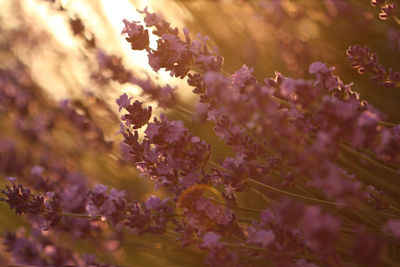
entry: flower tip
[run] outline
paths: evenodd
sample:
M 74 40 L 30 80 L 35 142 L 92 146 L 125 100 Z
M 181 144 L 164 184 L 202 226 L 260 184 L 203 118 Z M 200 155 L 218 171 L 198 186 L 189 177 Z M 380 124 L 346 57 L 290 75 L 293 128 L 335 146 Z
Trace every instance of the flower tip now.
M 16 180 L 16 178 L 14 177 L 7 177 L 6 180 L 14 184 L 14 183 Z
M 327 72 L 328 70 L 327 66 L 326 68 L 326 63 L 323 63 L 318 61 L 313 63 L 309 66 L 309 72 L 310 74 L 314 74 L 320 72 Z

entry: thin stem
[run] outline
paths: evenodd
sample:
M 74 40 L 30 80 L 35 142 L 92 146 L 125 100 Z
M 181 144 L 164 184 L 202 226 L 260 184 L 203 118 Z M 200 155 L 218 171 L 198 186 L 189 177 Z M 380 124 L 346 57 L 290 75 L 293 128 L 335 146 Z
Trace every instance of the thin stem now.
M 376 154 L 369 150 L 364 148 L 360 148 L 357 150 L 361 153 L 366 154 L 364 155 L 368 156 L 376 161 L 380 162 L 380 160 L 378 156 Z M 388 163 L 387 166 L 393 169 L 398 170 L 400 169 L 400 165 L 393 162 L 391 162 L 390 165 Z
M 232 237 L 243 243 L 246 243 L 246 241 L 242 239 L 238 236 L 235 234 L 233 234 Z
M 231 205 L 220 202 L 216 200 L 210 200 L 213 202 L 224 206 L 227 207 L 238 210 L 246 211 L 250 212 L 257 213 L 257 214 L 262 212 L 262 210 L 255 209 L 242 207 Z
M 93 219 L 102 220 L 102 215 L 95 216 L 91 216 L 88 214 L 68 213 L 70 212 L 61 212 L 60 215 L 63 216 L 67 217 L 82 218 Z M 163 213 L 164 215 L 173 216 L 183 216 L 182 214 L 176 213 Z
M 218 164 L 210 160 L 208 162 L 211 166 L 215 167 L 215 168 L 230 174 L 232 175 L 236 175 L 235 173 Z
M 386 189 L 391 189 L 392 185 L 391 184 L 386 182 L 384 179 L 380 179 L 372 173 L 363 168 L 357 164 L 353 162 L 350 158 L 344 155 L 344 153 L 339 153 L 338 158 L 337 156 L 338 163 L 342 163 L 340 164 L 346 165 L 346 168 L 351 170 L 352 172 L 357 173 L 360 178 L 362 177 L 364 178 L 359 180 L 362 181 L 366 184 L 372 184 L 379 187 Z
M 200 69 L 195 66 L 191 66 L 190 69 L 191 69 L 198 73 L 203 74 L 206 72 Z
M 298 184 L 294 185 L 305 194 L 309 196 L 309 197 L 313 197 L 311 193 L 310 192 L 306 192 L 308 191 L 302 187 L 302 186 Z
M 393 16 L 393 18 L 398 25 L 400 26 L 400 20 L 397 16 Z
M 392 210 L 400 211 L 400 209 L 392 205 L 389 205 L 389 208 L 394 209 Z
M 265 184 L 250 178 L 247 180 L 253 183 L 264 187 L 268 189 L 279 193 L 288 195 L 293 197 L 324 204 L 332 205 L 333 206 L 350 207 L 343 204 L 325 200 L 309 197 L 286 191 Z M 368 157 L 357 151 L 345 144 L 341 143 L 339 144 L 343 149 L 364 159 L 372 163 L 372 164 L 392 173 L 399 175 L 400 173 Z M 230 174 L 233 175 L 238 175 L 233 172 L 218 164 L 210 160 L 209 159 L 208 163 L 215 168 Z M 387 213 L 379 212 L 382 216 L 383 215 L 391 217 L 400 218 L 399 215 Z M 369 210 L 357 208 L 357 210 L 370 212 Z M 267 199 L 263 198 L 268 202 L 271 203 L 271 199 L 267 198 Z
M 389 167 L 370 158 L 354 149 L 347 145 L 343 143 L 340 143 L 340 147 L 344 150 L 358 157 L 359 157 L 368 162 L 374 166 L 386 171 L 386 172 L 399 176 L 400 174 L 398 171 L 393 169 Z
M 377 124 L 378 125 L 390 128 L 392 128 L 398 125 L 396 125 L 396 124 L 388 122 L 382 121 L 378 121 Z
M 266 252 L 266 249 L 261 248 L 253 246 L 246 245 L 242 244 L 232 243 L 225 243 L 226 246 L 230 247 L 246 249 L 258 251 L 262 252 Z
M 230 78 L 231 76 L 228 72 L 223 69 L 221 69 L 221 74 L 222 72 L 225 76 Z
M 253 183 L 273 191 L 293 197 L 320 203 L 334 206 L 338 206 L 342 207 L 349 208 L 359 211 L 362 211 L 369 212 L 371 211 L 367 209 L 357 208 L 352 207 L 342 204 L 338 203 L 320 199 L 309 197 L 286 191 L 270 186 L 253 179 L 249 178 L 249 181 Z M 389 217 L 400 218 L 400 215 L 382 212 L 377 211 L 378 214 L 384 215 Z
M 183 113 L 190 116 L 193 116 L 194 114 L 193 112 L 180 105 L 176 105 L 176 108 Z
M 244 125 L 237 123 L 238 125 L 246 130 L 246 132 L 249 136 L 251 138 L 263 148 L 268 154 L 272 155 L 274 154 L 272 150 L 269 148 L 260 140 L 255 136 L 253 134 L 249 128 Z
M 265 201 L 269 204 L 273 203 L 271 202 L 275 202 L 275 201 L 269 198 L 254 188 L 252 187 L 253 188 L 249 189 L 258 195 Z
M 368 180 L 365 182 L 376 185 L 378 184 L 379 187 L 383 187 L 384 190 L 393 190 L 393 186 L 389 183 L 384 180 L 379 178 L 377 179 L 369 172 L 362 168 L 356 164 L 351 160 L 341 153 L 340 153 L 338 157 L 338 161 L 346 165 L 355 172 L 361 174 L 362 177 L 364 177 L 364 180 Z M 400 212 L 400 209 L 389 203 L 392 202 L 390 199 L 386 199 L 388 200 L 389 208 L 398 212 Z
M 340 204 L 334 202 L 318 199 L 301 195 L 286 191 L 270 186 L 253 179 L 249 178 L 249 181 L 255 184 L 276 192 L 290 196 L 306 200 L 317 202 L 325 204 L 333 205 L 335 206 Z
M 275 96 L 271 96 L 271 98 L 278 102 L 280 104 L 287 107 L 292 107 L 293 105 L 293 104 L 287 101 L 282 99 Z M 298 108 L 297 106 L 296 108 L 300 110 L 299 106 Z
M 334 202 L 318 199 L 281 190 L 277 188 L 266 185 L 257 181 L 253 179 L 248 180 L 252 182 L 267 188 L 270 190 L 284 194 L 294 197 L 330 205 L 338 206 L 345 206 Z M 365 160 L 369 162 L 375 166 L 393 174 L 399 175 L 399 172 L 388 167 L 370 158 L 355 150 L 343 143 L 339 143 L 342 149 Z M 233 172 L 209 160 L 209 164 L 214 167 L 225 172 L 235 175 Z M 274 96 L 271 97 L 281 104 L 287 107 L 291 107 L 294 105 L 287 101 Z M 391 123 L 381 121 L 377 124 L 387 127 L 393 127 L 396 125 Z M 262 144 L 261 140 L 256 139 L 247 128 L 242 126 L 244 128 L 245 128 L 252 138 L 260 144 Z M 205 72 L 193 66 L 192 69 L 203 74 Z M 230 78 L 230 74 L 223 70 L 220 71 L 226 76 Z M 398 215 L 386 214 L 386 215 L 395 217 Z M 188 113 L 186 109 L 183 109 L 183 112 Z M 295 107 L 300 108 L 301 107 Z
M 237 222 L 238 221 L 246 223 L 252 223 L 254 220 L 242 218 L 237 218 Z
M 96 219 L 100 220 L 102 216 L 93 216 L 93 217 L 88 214 L 81 214 L 65 212 L 63 212 L 59 215 L 67 217 L 81 218 L 85 218 Z

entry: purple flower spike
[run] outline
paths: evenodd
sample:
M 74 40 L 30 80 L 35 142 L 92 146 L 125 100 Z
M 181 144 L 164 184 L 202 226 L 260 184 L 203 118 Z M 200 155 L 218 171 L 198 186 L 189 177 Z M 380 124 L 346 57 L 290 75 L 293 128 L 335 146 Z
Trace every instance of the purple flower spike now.
M 275 237 L 275 234 L 270 230 L 259 230 L 251 236 L 249 236 L 249 240 L 248 240 L 250 243 L 258 245 L 264 248 L 265 248 L 274 241 Z
M 159 16 L 157 14 L 148 12 L 148 7 L 145 7 L 143 11 L 137 10 L 138 12 L 146 15 L 144 19 L 146 26 L 147 27 L 155 26 L 156 25 L 162 21 L 162 18 Z
M 4 201 L 8 203 L 10 207 L 10 209 L 14 209 L 16 214 L 20 215 L 26 213 L 38 214 L 42 212 L 45 208 L 44 203 L 44 197 L 32 195 L 30 189 L 24 188 L 21 184 L 15 185 L 15 178 L 9 178 L 8 180 L 13 184 L 10 186 L 6 185 L 5 189 L 1 190 L 1 193 L 6 196 L 6 198 L 0 197 L 0 201 Z
M 156 196 L 152 195 L 147 199 L 145 204 L 147 209 L 156 209 L 165 205 L 165 201 L 160 200 L 160 198 Z
M 138 24 L 139 22 L 134 21 L 130 22 L 125 19 L 124 18 L 123 22 L 125 25 L 124 30 L 123 28 L 122 34 L 126 34 L 129 36 L 125 39 L 131 44 L 133 50 L 142 50 L 148 48 L 149 44 L 149 35 L 148 30 L 145 30 L 143 26 Z
M 203 237 L 203 242 L 200 247 L 209 251 L 206 259 L 205 264 L 215 267 L 219 267 L 230 266 L 232 267 L 239 266 L 238 261 L 238 257 L 236 253 L 229 251 L 224 243 L 220 241 L 220 236 L 217 234 L 212 232 L 210 233 L 206 233 Z
M 219 247 L 221 246 L 220 239 L 221 238 L 218 234 L 211 232 L 212 233 L 208 233 L 203 236 L 203 241 L 202 246 L 208 248 L 212 249 L 213 248 Z
M 32 194 L 29 188 L 25 188 L 20 184 L 16 185 L 13 179 L 8 179 L 12 184 L 11 186 L 7 185 L 1 191 L 2 194 L 6 196 L 6 198 L 1 197 L 0 201 L 4 201 L 8 203 L 10 208 L 15 210 L 15 213 L 20 215 L 25 214 L 41 215 L 46 219 L 45 226 L 45 230 L 55 225 L 60 221 L 62 209 L 60 200 L 57 198 L 53 192 L 46 193 L 46 200 L 44 196 Z
M 379 14 L 379 18 L 383 20 L 389 19 L 389 18 L 393 17 L 397 8 L 397 4 L 395 3 L 391 3 L 386 5 L 382 7 L 381 8 L 381 12 Z
M 245 65 L 243 65 L 242 68 L 235 72 L 232 76 L 232 83 L 240 88 L 242 88 L 251 83 L 256 81 L 254 75 L 253 77 L 251 73 L 255 70 L 252 68 L 250 68 Z
M 125 108 L 128 112 L 128 114 L 123 115 L 120 120 L 125 121 L 125 122 L 128 127 L 130 126 L 134 129 L 138 129 L 147 124 L 148 124 L 148 122 L 151 117 L 152 111 L 152 107 L 150 106 L 147 108 L 142 108 L 142 104 L 141 102 L 136 100 L 133 104 L 129 104 L 129 100 L 125 95 L 127 94 L 123 94 L 117 101 L 117 102 L 120 106 L 121 109 L 121 107 Z
M 378 84 L 387 88 L 399 87 L 400 77 L 400 73 L 396 72 L 391 69 L 387 70 L 384 66 L 378 63 L 377 55 L 375 53 L 371 53 L 368 45 L 363 48 L 359 45 L 354 45 L 350 46 L 346 52 L 348 60 L 350 61 L 353 68 L 357 69 L 360 74 L 368 74 L 372 75 L 370 79 Z
M 117 103 L 119 107 L 119 111 L 120 111 L 124 108 L 126 109 L 130 104 L 130 102 L 132 98 L 131 96 L 130 99 L 126 93 L 122 94 L 116 101 L 116 103 Z

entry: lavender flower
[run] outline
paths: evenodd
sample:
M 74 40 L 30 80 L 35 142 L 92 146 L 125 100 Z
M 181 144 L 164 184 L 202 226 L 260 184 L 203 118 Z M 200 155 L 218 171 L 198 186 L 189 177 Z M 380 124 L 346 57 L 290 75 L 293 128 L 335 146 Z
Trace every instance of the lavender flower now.
M 210 266 L 220 267 L 231 266 L 239 266 L 238 261 L 238 257 L 234 252 L 230 252 L 227 248 L 224 243 L 220 241 L 220 236 L 212 232 L 205 234 L 203 238 L 203 242 L 200 247 L 208 250 L 208 254 L 205 263 Z
M 0 197 L 0 201 L 6 201 L 11 209 L 15 210 L 15 213 L 20 215 L 25 214 L 41 215 L 45 218 L 46 222 L 45 228 L 51 227 L 58 223 L 61 218 L 62 209 L 60 205 L 60 201 L 55 197 L 53 193 L 48 193 L 45 200 L 45 196 L 35 195 L 31 194 L 30 189 L 24 188 L 21 184 L 15 185 L 14 178 L 9 178 L 9 180 L 12 184 L 11 187 L 7 184 L 5 188 L 1 190 L 1 193 L 7 197 L 7 198 Z
M 123 28 L 122 34 L 126 34 L 129 36 L 125 39 L 130 43 L 131 43 L 132 49 L 137 50 L 142 50 L 148 47 L 149 43 L 149 37 L 148 30 L 145 30 L 143 26 L 138 24 L 139 22 L 134 21 L 130 22 L 124 19 L 123 21 L 125 25 L 124 30 Z
M 209 51 L 204 41 L 201 40 L 191 42 L 187 30 L 185 34 L 185 41 L 180 39 L 178 29 L 170 27 L 170 24 L 146 10 L 140 12 L 145 14 L 146 27 L 152 26 L 156 28 L 153 33 L 160 37 L 157 41 L 157 50 L 147 48 L 149 60 L 149 65 L 156 71 L 163 68 L 171 72 L 171 76 L 184 78 L 193 67 L 197 67 L 203 70 L 220 70 L 223 59 L 218 55 L 215 52 Z M 142 32 L 142 28 L 136 24 L 128 24 L 130 28 L 135 29 L 134 32 Z M 128 38 L 133 37 L 133 33 L 129 33 L 128 29 L 122 32 L 128 34 Z M 139 40 L 143 39 L 139 34 Z
M 124 136 L 125 142 L 130 148 L 130 152 L 133 157 L 134 162 L 143 175 L 148 175 L 156 182 L 157 186 L 166 186 L 170 187 L 172 191 L 178 194 L 187 186 L 186 182 L 180 178 L 189 174 L 194 175 L 203 168 L 208 159 L 210 152 L 210 146 L 193 135 L 189 134 L 181 121 L 170 121 L 162 113 L 160 121 L 155 117 L 153 122 L 148 124 L 145 133 L 145 137 L 141 144 L 138 140 L 138 132 L 133 134 L 127 129 L 123 128 L 121 132 Z M 148 115 L 152 108 L 144 109 L 141 108 L 141 103 L 137 101 L 136 104 L 139 110 L 139 121 L 144 121 L 138 125 L 144 125 L 144 122 L 148 120 Z M 131 125 L 128 119 L 137 115 L 132 114 L 133 109 L 129 109 L 130 113 L 130 117 L 124 116 L 123 119 L 127 118 L 127 126 Z M 178 184 L 181 180 L 182 184 Z
M 245 65 L 243 65 L 241 69 L 233 74 L 232 76 L 232 80 L 233 84 L 239 87 L 239 88 L 243 88 L 247 85 L 252 83 L 256 80 L 255 79 L 251 74 L 254 70 L 253 68 L 249 68 Z
M 349 48 L 346 52 L 348 56 L 348 60 L 351 61 L 351 66 L 357 69 L 360 74 L 366 74 L 368 73 L 373 75 L 370 79 L 384 87 L 391 88 L 397 87 L 400 80 L 400 74 L 392 70 L 391 67 L 388 72 L 384 66 L 378 63 L 376 54 L 370 52 L 369 46 L 362 47 L 358 45 L 354 45 L 349 47 Z
M 15 178 L 7 178 L 12 183 L 11 187 L 8 185 L 0 192 L 8 198 L 0 198 L 1 201 L 6 201 L 11 209 L 15 210 L 15 213 L 20 215 L 26 213 L 38 214 L 44 211 L 45 207 L 44 202 L 44 197 L 32 195 L 28 188 L 23 188 L 22 184 L 14 185 Z
M 32 230 L 31 234 L 27 235 L 25 229 L 20 229 L 16 232 L 6 232 L 3 243 L 5 247 L 6 251 L 10 252 L 15 263 L 33 266 L 63 266 L 67 265 L 82 266 L 94 266 L 111 267 L 116 266 L 98 262 L 93 255 L 78 254 L 78 253 L 71 251 L 55 242 L 36 229 Z
M 389 3 L 381 7 L 381 12 L 379 14 L 379 18 L 383 20 L 389 19 L 390 18 L 394 16 L 395 12 L 397 9 L 397 3 Z
M 142 108 L 142 103 L 138 101 L 133 102 L 135 103 L 130 104 L 130 97 L 129 100 L 127 96 L 124 92 L 124 94 L 120 96 L 120 97 L 116 102 L 119 106 L 120 111 L 123 107 L 128 113 L 128 114 L 122 116 L 120 120 L 125 121 L 125 122 L 128 127 L 132 126 L 132 129 L 138 129 L 147 124 L 148 124 L 148 122 L 151 117 L 152 112 L 152 108 L 151 106 L 146 109 Z

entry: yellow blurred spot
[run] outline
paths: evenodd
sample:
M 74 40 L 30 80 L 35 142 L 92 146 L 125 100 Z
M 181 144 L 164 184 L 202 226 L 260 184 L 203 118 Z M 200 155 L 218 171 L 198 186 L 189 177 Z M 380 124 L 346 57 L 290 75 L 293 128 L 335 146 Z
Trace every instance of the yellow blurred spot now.
M 182 205 L 184 205 L 180 203 L 184 203 L 186 197 L 187 197 L 192 193 L 201 193 L 201 195 L 205 194 L 207 192 L 211 193 L 218 198 L 219 202 L 223 203 L 223 198 L 220 192 L 213 187 L 209 185 L 203 184 L 196 184 L 198 185 L 194 185 L 187 188 L 179 195 L 177 203 L 178 203 L 178 207 Z
M 76 43 L 69 29 L 69 25 L 64 19 L 63 17 L 57 14 L 52 14 L 48 6 L 48 3 L 44 3 L 38 4 L 37 1 L 29 0 L 25 0 L 24 5 L 26 9 L 33 13 L 37 16 L 37 19 L 41 20 L 40 23 L 41 25 L 45 25 L 55 38 L 60 41 L 60 43 L 67 47 L 72 47 L 76 45 Z

